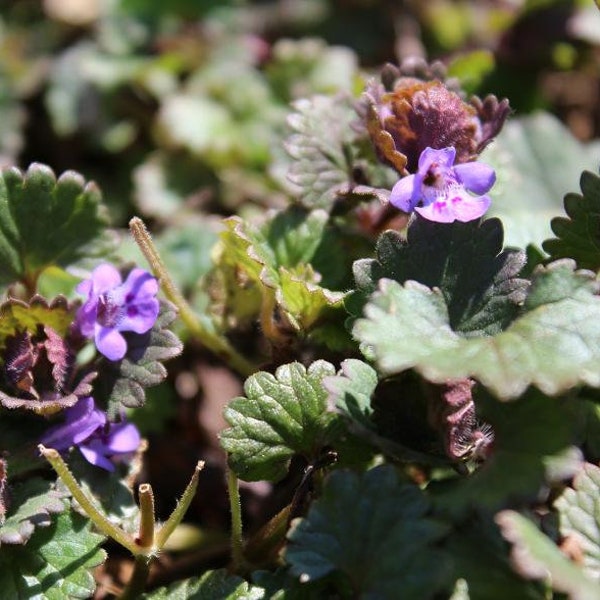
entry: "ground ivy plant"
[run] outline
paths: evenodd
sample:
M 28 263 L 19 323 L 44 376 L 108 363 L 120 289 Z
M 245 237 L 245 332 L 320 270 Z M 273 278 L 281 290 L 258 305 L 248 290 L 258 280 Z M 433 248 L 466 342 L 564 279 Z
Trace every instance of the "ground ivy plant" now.
M 510 204 L 496 186 L 507 180 L 496 147 L 511 152 L 503 131 L 531 126 L 511 116 L 508 99 L 469 97 L 440 65 L 414 60 L 385 68 L 357 94 L 317 95 L 294 102 L 288 119 L 286 203 L 259 216 L 223 217 L 209 275 L 201 280 L 203 302 L 191 303 L 174 282 L 144 223 L 135 216 L 129 228 L 147 263 L 135 265 L 122 259 L 98 187 L 73 171 L 57 176 L 46 165 L 4 169 L 0 176 L 0 451 L 0 598 L 91 598 L 97 590 L 96 568 L 121 547 L 134 564 L 129 583 L 112 593 L 119 598 L 246 599 L 356 598 L 390 599 L 567 598 L 590 600 L 600 597 L 600 286 L 600 176 L 583 164 L 579 190 L 564 197 L 564 211 L 549 222 L 555 237 L 543 240 L 519 230 L 526 248 L 506 245 L 502 214 L 518 203 L 525 214 L 530 200 L 512 181 Z M 183 520 L 202 477 L 200 462 L 169 519 L 159 524 L 155 518 L 153 490 L 141 474 L 147 444 L 131 419 L 146 410 L 146 390 L 166 380 L 168 361 L 183 352 L 182 337 L 188 345 L 201 346 L 244 381 L 243 394 L 228 402 L 220 443 L 228 459 L 227 485 L 231 516 L 228 560 L 159 588 L 148 584 L 149 570 Z M 257 529 L 245 532 L 239 481 L 278 483 L 285 480 L 292 491 L 283 507 Z

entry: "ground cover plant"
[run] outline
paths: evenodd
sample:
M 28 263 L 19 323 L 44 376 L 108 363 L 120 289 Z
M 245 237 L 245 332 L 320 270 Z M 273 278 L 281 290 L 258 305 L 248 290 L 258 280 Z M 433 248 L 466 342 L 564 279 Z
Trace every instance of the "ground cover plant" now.
M 388 2 L 307 0 L 262 2 L 24 1 L 2 8 L 0 34 L 0 288 L 0 599 L 143 598 L 219 599 L 597 599 L 600 593 L 600 132 L 600 11 L 590 2 Z

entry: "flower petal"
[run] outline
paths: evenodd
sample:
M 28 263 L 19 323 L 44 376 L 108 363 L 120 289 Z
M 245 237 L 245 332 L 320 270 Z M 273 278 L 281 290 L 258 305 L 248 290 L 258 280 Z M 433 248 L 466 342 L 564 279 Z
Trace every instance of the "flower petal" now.
M 432 202 L 426 206 L 415 208 L 415 211 L 428 220 L 441 223 L 449 223 L 456 220 L 454 212 L 451 205 L 446 200 L 439 200 Z
M 390 195 L 390 203 L 397 208 L 407 213 L 412 211 L 418 199 L 419 189 L 418 181 L 415 175 L 410 175 L 400 179 L 394 186 Z
M 463 197 L 460 202 L 455 203 L 453 208 L 456 220 L 463 222 L 471 221 L 480 217 L 487 211 L 491 203 L 489 196 L 483 195 L 477 197 L 469 196 Z
M 420 174 L 424 175 L 433 163 L 435 163 L 442 167 L 450 167 L 454 164 L 456 153 L 455 147 L 449 147 L 441 149 L 434 149 L 430 147 L 426 147 L 422 152 L 419 158 L 418 169 Z
M 455 174 L 459 181 L 466 189 L 475 194 L 479 195 L 484 194 L 491 189 L 495 182 L 496 176 L 494 169 L 490 166 L 486 164 L 477 162 L 468 162 L 457 165 L 453 168 Z
M 136 426 L 132 423 L 122 422 L 124 423 L 112 424 L 105 444 L 107 449 L 112 453 L 124 453 L 133 452 L 138 449 L 141 439 L 139 432 Z
M 114 464 L 106 458 L 105 454 L 106 448 L 99 440 L 94 440 L 88 445 L 81 445 L 79 448 L 85 459 L 93 465 L 98 466 L 112 472 L 115 468 Z
M 132 331 L 136 333 L 145 333 L 150 330 L 156 321 L 159 311 L 159 301 L 155 298 L 151 298 L 141 302 L 135 302 L 127 305 L 123 315 L 117 327 L 121 331 Z
M 125 340 L 121 334 L 117 329 L 113 328 L 104 327 L 96 325 L 95 342 L 98 351 L 110 360 L 115 361 L 122 359 L 124 357 L 127 350 L 127 345 Z
M 122 284 L 122 279 L 118 270 L 111 264 L 106 263 L 100 265 L 94 269 L 91 275 L 92 287 L 93 292 L 95 295 L 99 295 Z
M 123 294 L 126 302 L 134 301 L 136 299 L 142 299 L 155 296 L 158 292 L 158 280 L 148 272 L 140 268 L 134 268 L 128 275 L 122 286 Z

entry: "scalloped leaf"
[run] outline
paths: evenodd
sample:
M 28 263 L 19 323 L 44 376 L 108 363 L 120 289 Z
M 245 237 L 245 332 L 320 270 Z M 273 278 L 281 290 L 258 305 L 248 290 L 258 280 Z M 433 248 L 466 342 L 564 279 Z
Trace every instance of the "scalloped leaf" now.
M 567 559 L 550 539 L 541 532 L 532 522 L 515 511 L 506 510 L 496 514 L 496 520 L 506 540 L 513 544 L 513 548 L 511 556 L 514 568 L 522 576 L 529 579 L 547 581 L 551 584 L 553 589 L 566 593 L 571 600 L 598 600 L 598 583 L 588 578 L 581 569 Z
M 299 206 L 292 206 L 287 210 L 276 214 L 260 228 L 243 221 L 238 217 L 231 217 L 224 222 L 229 228 L 221 234 L 221 244 L 217 263 L 223 273 L 228 310 L 239 321 L 256 318 L 263 300 L 268 303 L 264 294 L 270 295 L 283 311 L 287 313 L 288 320 L 298 328 L 309 329 L 325 318 L 330 310 L 340 308 L 344 293 L 326 289 L 310 264 L 313 258 L 317 258 L 325 239 L 328 216 L 326 212 L 321 210 L 307 211 Z
M 374 358 L 381 373 L 392 374 L 413 368 L 430 381 L 442 383 L 449 379 L 471 377 L 480 381 L 501 399 L 506 400 L 520 396 L 530 384 L 550 395 L 555 395 L 581 383 L 600 387 L 600 299 L 595 293 L 595 286 L 588 273 L 574 272 L 570 261 L 559 261 L 536 273 L 521 315 L 503 331 L 493 336 L 466 338 L 450 328 L 448 310 L 441 292 L 410 280 L 403 285 L 385 278 L 379 281 L 379 290 L 372 295 L 365 308 L 365 317 L 356 321 L 352 334 L 362 343 L 363 352 Z
M 447 306 L 450 324 L 453 330 L 472 336 L 491 335 L 500 332 L 515 316 L 518 309 L 517 304 L 524 300 L 529 282 L 517 277 L 525 262 L 525 253 L 510 250 L 502 251 L 503 231 L 501 222 L 497 219 L 447 224 L 435 223 L 419 217 L 412 222 L 408 229 L 406 241 L 398 232 L 388 231 L 381 235 L 377 243 L 375 259 L 363 259 L 355 262 L 354 267 L 355 278 L 359 289 L 370 292 L 374 290 L 378 279 L 389 278 L 401 283 L 411 280 L 417 281 L 431 288 L 439 288 Z
M 207 572 L 199 578 L 194 578 L 178 582 L 166 588 L 161 588 L 143 595 L 143 600 L 265 600 L 264 589 L 250 584 L 240 577 L 230 574 L 224 569 Z
M 564 197 L 564 208 L 569 218 L 557 217 L 551 220 L 552 231 L 558 237 L 543 241 L 543 248 L 553 259 L 564 258 L 573 258 L 577 263 L 579 267 L 597 271 L 600 267 L 600 176 L 585 170 L 581 175 L 580 184 L 582 194 L 570 193 Z
M 288 171 L 288 179 L 299 188 L 300 201 L 307 207 L 330 208 L 337 197 L 339 190 L 351 183 L 351 144 L 355 135 L 351 125 L 357 116 L 348 99 L 330 96 L 314 96 L 309 99 L 302 99 L 292 103 L 296 112 L 288 117 L 288 123 L 294 132 L 285 143 L 286 150 L 294 161 Z
M 180 354 L 183 348 L 182 341 L 168 328 L 176 317 L 176 311 L 171 303 L 161 300 L 159 315 L 152 329 L 147 334 L 136 334 L 126 333 L 127 343 L 127 353 L 121 361 L 111 361 L 100 357 L 97 367 L 99 374 L 98 382 L 94 385 L 95 399 L 106 399 L 109 415 L 115 416 L 119 411 L 121 405 L 130 408 L 141 407 L 145 401 L 145 388 L 157 385 L 167 377 L 167 371 L 163 362 Z
M 480 160 L 494 166 L 498 179 L 491 191 L 492 205 L 487 215 L 498 217 L 503 221 L 506 232 L 506 245 L 524 248 L 531 243 L 539 246 L 552 235 L 550 228 L 550 219 L 562 213 L 562 197 L 577 186 L 582 169 L 597 170 L 600 157 L 597 148 L 579 142 L 564 124 L 548 113 L 540 112 L 523 117 L 510 119 L 499 134 L 480 156 Z
M 573 476 L 581 466 L 581 452 L 572 445 L 576 422 L 568 400 L 549 398 L 532 388 L 522 397 L 510 403 L 499 402 L 481 389 L 475 397 L 478 418 L 492 427 L 494 437 L 490 454 L 482 466 L 468 476 L 432 484 L 429 489 L 435 496 L 436 511 L 456 517 L 467 514 L 475 508 L 489 513 L 505 507 L 511 502 L 530 501 L 536 498 L 541 490 L 550 483 L 563 480 Z
M 582 556 L 582 569 L 589 577 L 597 582 L 600 581 L 600 513 L 598 509 L 600 496 L 600 467 L 590 463 L 585 463 L 582 469 L 575 477 L 571 488 L 567 487 L 553 505 L 559 512 L 561 534 L 566 537 L 572 537 Z
M 246 396 L 233 399 L 225 409 L 224 416 L 231 427 L 220 434 L 221 445 L 229 454 L 229 465 L 241 479 L 248 481 L 268 480 L 275 481 L 285 476 L 290 459 L 296 454 L 301 454 L 308 460 L 317 458 L 327 438 L 328 426 L 334 415 L 326 411 L 327 393 L 323 386 L 323 379 L 336 373 L 334 367 L 328 362 L 320 360 L 315 362 L 307 369 L 298 362 L 280 366 L 274 376 L 266 372 L 256 373 L 247 379 L 244 386 Z
M 91 570 L 105 560 L 106 554 L 100 547 L 105 538 L 91 530 L 91 526 L 87 519 L 71 511 L 67 511 L 57 517 L 49 527 L 38 529 L 25 546 L 1 546 L 0 551 L 0 588 L 3 598 L 42 598 L 49 600 L 85 599 L 91 597 L 97 587 Z
M 14 545 L 26 544 L 34 533 L 37 527 L 48 527 L 52 521 L 52 514 L 60 513 L 65 510 L 64 493 L 54 489 L 51 482 L 38 478 L 33 478 L 21 483 L 16 484 L 10 488 L 10 504 L 6 516 L 6 520 L 0 528 L 0 546 L 7 544 Z
M 25 281 L 34 281 L 45 268 L 52 265 L 66 266 L 87 255 L 90 242 L 101 235 L 107 224 L 101 203 L 101 193 L 94 182 L 86 183 L 81 175 L 73 171 L 67 171 L 57 179 L 49 167 L 34 162 L 25 173 L 15 167 L 4 170 L 0 178 L 0 283 L 5 284 L 18 280 Z
M 17 330 L 26 331 L 31 334 L 36 334 L 39 326 L 49 326 L 61 337 L 65 336 L 74 319 L 76 309 L 76 305 L 68 302 L 64 296 L 58 296 L 49 302 L 41 296 L 35 294 L 29 303 L 12 298 L 0 304 L 0 348 L 5 346 L 6 337 L 15 334 Z
M 326 481 L 321 497 L 313 503 L 306 517 L 294 521 L 288 537 L 289 541 L 284 557 L 294 573 L 304 581 L 316 580 L 335 572 L 341 573 L 352 589 L 351 597 L 395 598 L 418 599 L 429 598 L 449 585 L 450 563 L 449 557 L 435 546 L 448 533 L 448 526 L 429 518 L 430 505 L 427 497 L 417 486 L 400 481 L 394 467 L 382 466 L 361 474 L 343 470 L 333 472 Z
M 371 366 L 364 362 L 356 359 L 345 359 L 340 366 L 340 370 L 337 375 L 325 378 L 323 384 L 329 393 L 328 404 L 334 404 L 341 412 L 360 424 L 368 428 L 373 428 L 371 417 L 373 410 L 371 406 L 371 397 L 378 383 L 377 373 Z

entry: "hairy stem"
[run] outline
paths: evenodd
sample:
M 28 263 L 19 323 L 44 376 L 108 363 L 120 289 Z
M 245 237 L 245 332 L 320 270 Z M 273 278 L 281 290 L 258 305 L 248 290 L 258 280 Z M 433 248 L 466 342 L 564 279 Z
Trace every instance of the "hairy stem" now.
M 38 448 L 40 452 L 49 462 L 74 497 L 91 520 L 101 533 L 110 537 L 128 550 L 136 556 L 140 554 L 142 549 L 138 546 L 132 536 L 116 526 L 107 519 L 94 504 L 83 491 L 63 460 L 59 453 L 55 449 L 47 448 L 40 444 Z
M 233 568 L 235 572 L 240 572 L 243 568 L 245 564 L 243 549 L 243 537 L 242 524 L 241 503 L 239 491 L 238 479 L 231 469 L 227 467 L 227 485 L 229 498 L 231 517 L 231 551 Z
M 138 538 L 137 542 L 141 547 L 151 549 L 154 545 L 155 515 L 153 490 L 149 484 L 146 483 L 139 486 L 138 491 L 140 510 L 140 522 Z
M 135 559 L 133 572 L 129 581 L 124 589 L 118 597 L 118 600 L 135 600 L 139 598 L 145 589 L 149 574 L 151 558 L 139 555 L 135 557 Z
M 207 348 L 227 362 L 230 366 L 241 374 L 247 376 L 255 372 L 256 368 L 233 348 L 226 339 L 207 328 L 201 322 L 171 278 L 142 220 L 135 216 L 129 223 L 130 230 L 138 246 L 149 263 L 154 274 L 159 280 L 166 297 L 177 307 L 180 317 L 192 335 L 196 338 Z
M 193 475 L 181 498 L 168 519 L 162 526 L 156 534 L 154 540 L 154 546 L 159 550 L 163 547 L 170 536 L 176 527 L 182 521 L 183 517 L 189 506 L 198 486 L 199 473 L 204 467 L 204 462 L 200 460 L 197 464 Z

